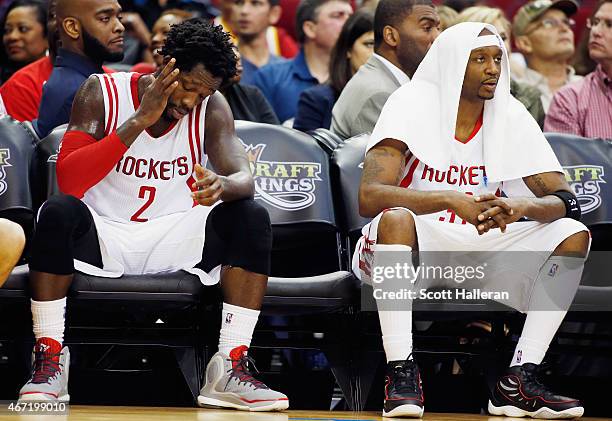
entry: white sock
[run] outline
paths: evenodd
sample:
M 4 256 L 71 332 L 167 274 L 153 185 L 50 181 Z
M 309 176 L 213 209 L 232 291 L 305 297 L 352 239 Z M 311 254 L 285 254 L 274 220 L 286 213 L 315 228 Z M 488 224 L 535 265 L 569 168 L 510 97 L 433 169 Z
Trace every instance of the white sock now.
M 259 317 L 260 311 L 232 305 L 224 302 L 222 312 L 221 327 L 219 339 L 219 351 L 228 356 L 231 350 L 239 346 L 244 345 L 250 348 L 250 345 L 254 329 Z
M 383 345 L 387 361 L 403 361 L 407 359 L 412 352 L 413 345 L 412 330 L 412 319 L 411 302 L 406 301 L 406 307 L 408 310 L 378 310 L 382 336 Z M 378 244 L 373 246 L 374 256 L 373 268 L 377 265 L 377 258 L 376 253 L 381 252 L 405 252 L 402 261 L 412 263 L 412 251 L 409 246 L 401 245 L 394 245 Z M 377 303 L 381 302 L 377 299 Z
M 385 352 L 387 362 L 394 361 L 405 361 L 412 352 L 413 343 L 412 336 L 412 311 L 378 311 L 382 334 L 383 345 Z
M 551 256 L 543 266 L 538 275 L 530 303 L 522 333 L 516 347 L 511 363 L 511 367 L 527 363 L 540 364 L 544 357 L 553 338 L 565 316 L 577 289 L 581 278 L 585 259 L 573 257 Z M 553 288 L 547 283 L 554 282 L 557 286 Z
M 33 323 L 33 330 L 36 340 L 43 337 L 51 338 L 62 344 L 64 339 L 65 318 L 66 304 L 66 298 L 50 301 L 39 301 L 31 300 L 31 308 Z

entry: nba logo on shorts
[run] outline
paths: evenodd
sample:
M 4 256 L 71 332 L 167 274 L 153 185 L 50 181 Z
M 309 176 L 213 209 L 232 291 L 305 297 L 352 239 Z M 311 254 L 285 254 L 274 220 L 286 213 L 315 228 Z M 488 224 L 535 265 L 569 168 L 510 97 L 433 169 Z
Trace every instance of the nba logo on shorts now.
M 233 314 L 232 313 L 228 313 L 226 316 L 225 321 L 226 324 L 230 324 L 232 320 L 233 316 Z
M 553 264 L 550 269 L 548 273 L 548 275 L 552 277 L 555 276 L 556 273 L 558 269 L 558 264 Z
M 522 358 L 522 350 L 518 350 L 516 360 L 517 363 L 520 363 Z

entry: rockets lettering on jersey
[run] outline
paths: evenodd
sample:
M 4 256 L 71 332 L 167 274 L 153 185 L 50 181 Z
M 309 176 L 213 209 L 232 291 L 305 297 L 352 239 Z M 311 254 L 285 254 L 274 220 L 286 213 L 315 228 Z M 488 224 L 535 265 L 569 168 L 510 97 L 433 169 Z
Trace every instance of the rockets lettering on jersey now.
M 133 176 L 141 179 L 170 180 L 177 176 L 186 176 L 189 172 L 189 168 L 187 156 L 182 156 L 171 161 L 165 161 L 155 160 L 151 158 L 147 159 L 138 158 L 124 155 L 118 162 L 115 167 L 115 172 L 123 174 L 127 176 Z
M 424 164 L 421 179 L 428 179 L 428 181 L 440 183 L 444 182 L 449 185 L 467 186 L 465 185 L 476 186 L 486 180 L 486 171 L 484 165 L 473 166 L 455 165 L 451 165 L 447 171 L 443 172 L 434 169 Z

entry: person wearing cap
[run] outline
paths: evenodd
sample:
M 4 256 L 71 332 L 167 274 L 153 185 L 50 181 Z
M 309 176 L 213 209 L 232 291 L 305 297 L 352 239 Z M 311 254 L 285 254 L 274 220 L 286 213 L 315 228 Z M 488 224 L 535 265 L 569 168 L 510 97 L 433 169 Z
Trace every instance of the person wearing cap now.
M 578 6 L 573 0 L 559 0 L 554 2 L 550 0 L 536 0 L 522 6 L 514 16 L 513 25 L 516 46 L 525 58 L 527 66 L 524 73 L 517 81 L 538 88 L 542 94 L 541 98 L 544 109 L 547 112 L 554 94 L 562 87 L 567 84 L 581 79 L 568 64 L 574 53 L 574 35 L 572 31 L 575 22 L 570 17 L 576 13 Z
M 488 297 L 527 315 L 509 367 L 492 388 L 487 409 L 492 415 L 552 419 L 581 417 L 585 411 L 580 400 L 561 396 L 538 380 L 541 363 L 578 289 L 590 242 L 588 229 L 580 221 L 580 207 L 565 178 L 562 167 L 535 120 L 510 92 L 510 70 L 505 46 L 494 25 L 466 21 L 450 27 L 436 39 L 409 82 L 396 90 L 387 100 L 367 144 L 359 194 L 360 215 L 373 218 L 363 229 L 353 255 L 352 270 L 358 278 L 373 288 L 362 288 L 362 293 L 370 292 L 379 315 L 384 351 L 387 360 L 383 417 L 421 417 L 425 406 L 418 365 L 419 353 L 413 354 L 412 321 L 413 299 L 430 299 L 451 303 L 465 296 L 455 291 L 494 291 L 506 294 Z M 457 276 L 459 272 L 440 275 L 439 268 L 485 268 L 480 275 L 470 279 Z
M 612 0 L 600 0 L 592 15 L 587 22 L 587 27 L 589 31 L 588 50 L 590 58 L 597 63 L 596 69 L 581 81 L 562 88 L 554 97 L 545 122 L 545 131 L 575 134 L 583 137 L 612 139 Z

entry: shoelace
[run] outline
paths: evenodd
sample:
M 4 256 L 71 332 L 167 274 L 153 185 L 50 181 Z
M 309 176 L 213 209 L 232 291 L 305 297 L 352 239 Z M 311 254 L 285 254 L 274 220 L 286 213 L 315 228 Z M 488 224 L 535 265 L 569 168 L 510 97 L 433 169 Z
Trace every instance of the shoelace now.
M 393 378 L 394 378 L 393 386 L 396 392 L 401 394 L 406 393 L 417 393 L 418 386 L 417 385 L 417 375 L 416 364 L 412 361 L 408 359 L 401 364 L 396 366 L 393 368 L 394 372 Z
M 62 364 L 58 361 L 62 353 L 53 353 L 35 352 L 35 359 L 33 371 L 32 383 L 48 383 L 49 381 L 57 372 L 61 371 Z
M 234 360 L 228 359 L 232 364 L 232 368 L 228 372 L 230 375 L 230 379 L 234 377 L 239 380 L 239 384 L 243 383 L 245 384 L 250 383 L 256 389 L 263 388 L 267 389 L 267 386 L 262 382 L 254 378 L 249 368 L 250 365 L 254 370 L 257 375 L 259 372 L 255 365 L 253 358 L 247 355 L 243 355 L 239 360 Z

